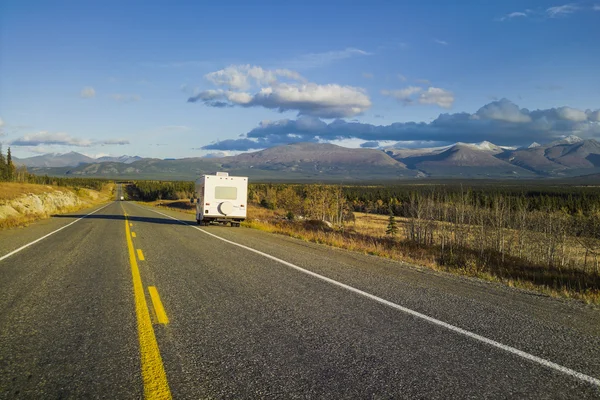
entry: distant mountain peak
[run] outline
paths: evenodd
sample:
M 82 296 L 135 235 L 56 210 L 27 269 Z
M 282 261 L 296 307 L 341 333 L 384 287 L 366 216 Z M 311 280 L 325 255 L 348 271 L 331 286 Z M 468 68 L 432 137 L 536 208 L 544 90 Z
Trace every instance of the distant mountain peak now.
M 568 135 L 570 136 L 563 137 L 560 139 L 553 141 L 552 142 L 545 145 L 545 147 L 550 147 L 562 145 L 570 145 L 583 142 L 585 141 L 581 138 L 577 136 L 573 135 Z
M 583 139 L 577 136 L 573 135 L 568 135 L 570 136 L 565 137 L 559 141 L 566 144 L 573 144 L 585 141 Z
M 527 148 L 532 149 L 532 148 L 536 148 L 542 146 L 539 143 L 535 142 L 531 143 Z
M 563 139 L 563 140 L 567 141 L 571 143 L 583 142 L 583 139 L 575 135 L 570 135 Z
M 511 147 L 499 146 L 495 144 L 488 141 L 483 141 L 478 143 L 469 143 L 457 142 L 453 147 L 463 147 L 481 151 L 489 152 L 495 154 L 503 152 L 506 149 L 514 149 Z

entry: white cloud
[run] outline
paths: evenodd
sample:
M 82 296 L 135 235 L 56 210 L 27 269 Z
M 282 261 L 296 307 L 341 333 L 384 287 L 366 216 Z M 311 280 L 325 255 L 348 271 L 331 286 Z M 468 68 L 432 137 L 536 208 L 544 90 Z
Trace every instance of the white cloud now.
M 434 39 L 434 42 L 442 45 L 447 46 L 449 43 L 446 41 L 438 39 Z
M 506 99 L 492 102 L 480 108 L 477 112 L 470 117 L 473 119 L 486 119 L 516 123 L 522 123 L 531 122 L 531 118 L 526 110 L 521 110 L 517 105 Z
M 424 85 L 431 85 L 431 81 L 430 81 L 427 79 L 417 79 L 416 82 Z
M 52 145 L 61 145 L 81 147 L 88 147 L 92 145 L 92 140 L 75 138 L 65 133 L 60 132 L 58 133 L 52 133 L 45 131 L 41 131 L 37 133 L 25 135 L 11 142 L 11 145 L 16 146 L 29 146 Z
M 281 84 L 271 88 L 264 88 L 253 97 L 252 103 L 265 107 L 282 111 L 293 110 L 298 110 L 300 115 L 308 115 L 329 118 L 350 117 L 360 114 L 370 108 L 371 104 L 369 97 L 360 89 L 349 86 L 341 86 L 336 84 L 320 85 L 311 83 L 302 85 L 286 84 Z
M 107 140 L 99 141 L 98 144 L 105 145 L 126 145 L 130 144 L 129 140 L 125 139 L 109 139 Z
M 392 97 L 403 103 L 405 105 L 414 104 L 415 100 L 422 104 L 435 104 L 444 108 L 450 108 L 453 104 L 454 100 L 454 96 L 452 92 L 440 88 L 430 87 L 426 90 L 417 86 L 410 86 L 406 88 L 398 90 L 382 90 L 381 95 Z M 419 97 L 414 95 L 419 94 Z
M 556 110 L 558 115 L 560 119 L 578 122 L 582 122 L 588 120 L 588 115 L 583 111 L 568 107 L 564 106 L 566 107 L 561 107 Z
M 141 100 L 141 96 L 137 94 L 114 94 L 111 96 L 115 101 L 119 102 L 123 102 L 125 103 L 132 102 L 136 102 Z
M 515 18 L 521 18 L 530 16 L 528 14 L 529 10 L 525 11 L 527 12 L 514 12 L 510 13 L 503 17 L 499 18 L 500 21 L 504 21 L 509 20 Z
M 202 102 L 206 105 L 213 107 L 230 107 L 235 106 L 252 107 L 257 106 L 280 111 L 298 111 L 298 115 L 308 115 L 329 118 L 351 117 L 362 113 L 371 106 L 370 100 L 363 90 L 359 88 L 334 84 L 321 85 L 313 83 L 307 83 L 297 72 L 289 70 L 265 70 L 260 67 L 246 65 L 244 66 L 233 66 L 206 75 L 207 79 L 218 86 L 224 86 L 228 89 L 211 89 L 203 91 L 189 98 L 188 102 Z M 255 85 L 260 88 L 257 92 L 251 93 L 246 91 Z M 279 82 L 280 77 L 288 78 L 293 82 Z
M 422 104 L 435 104 L 443 108 L 451 108 L 455 99 L 453 93 L 449 91 L 445 90 L 441 88 L 429 87 L 426 91 L 421 93 L 419 97 L 419 102 Z
M 560 17 L 566 15 L 571 14 L 579 10 L 579 7 L 573 4 L 564 4 L 566 5 L 550 7 L 546 11 L 547 15 L 552 18 Z
M 592 111 L 591 110 L 587 110 L 586 113 L 588 117 L 588 120 L 594 122 L 600 122 L 600 110 Z
M 305 69 L 322 67 L 333 63 L 342 60 L 354 57 L 367 56 L 373 54 L 362 50 L 354 48 L 347 48 L 343 50 L 338 50 L 319 53 L 309 53 L 283 63 L 286 66 L 290 68 L 301 69 Z
M 600 11 L 600 4 L 597 4 L 593 6 L 593 10 L 596 11 Z
M 249 104 L 253 101 L 253 97 L 250 93 L 244 92 L 233 92 L 229 91 L 231 92 L 227 92 L 227 96 L 226 96 L 229 101 L 236 104 L 243 105 Z M 268 89 L 264 89 L 262 90 L 266 90 Z
M 274 85 L 278 80 L 278 78 L 287 78 L 296 81 L 304 81 L 304 78 L 297 72 L 286 69 L 266 70 L 258 66 L 242 65 L 232 65 L 224 69 L 206 74 L 205 78 L 216 86 L 224 86 L 230 89 L 239 90 L 247 90 L 255 86 Z
M 408 79 L 402 74 L 399 74 L 397 75 L 398 79 L 402 82 L 404 82 Z
M 505 17 L 510 18 L 527 17 L 527 14 L 523 12 L 514 12 L 509 14 Z
M 5 124 L 1 117 L 0 119 L 0 136 L 4 136 L 5 135 L 3 131 L 3 127 Z
M 410 104 L 413 100 L 411 98 L 412 95 L 422 92 L 423 88 L 414 86 L 410 86 L 404 89 L 396 90 L 382 90 L 381 93 L 382 95 L 392 97 L 406 104 Z
M 91 98 L 95 97 L 96 93 L 93 87 L 85 87 L 81 90 L 80 95 L 80 97 L 85 98 Z
M 110 139 L 95 141 L 88 139 L 77 138 L 63 132 L 52 133 L 45 131 L 41 131 L 39 132 L 25 135 L 10 142 L 11 146 L 22 146 L 32 148 L 45 148 L 43 152 L 47 152 L 47 146 L 63 146 L 84 147 L 88 147 L 96 145 L 125 145 L 131 143 L 125 139 Z
M 362 75 L 364 78 L 369 79 L 373 79 L 374 77 L 375 76 L 371 73 L 363 72 Z

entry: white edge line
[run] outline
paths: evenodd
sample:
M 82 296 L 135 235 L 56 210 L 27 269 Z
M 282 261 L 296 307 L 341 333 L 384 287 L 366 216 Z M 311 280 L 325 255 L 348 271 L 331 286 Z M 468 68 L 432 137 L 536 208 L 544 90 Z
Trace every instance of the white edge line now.
M 263 256 L 314 277 L 327 282 L 385 305 L 447 329 L 492 346 L 555 370 L 594 385 L 600 387 L 600 379 L 595 378 L 560 365 L 555 363 L 493 340 L 442 321 L 394 303 L 379 297 L 311 271 L 307 270 L 288 262 L 260 251 L 215 235 L 197 227 L 187 222 L 148 208 L 149 210 L 189 226 L 215 238 Z
M 54 234 L 87 217 L 103 209 L 112 203 L 106 205 L 70 223 L 35 240 L 9 253 L 1 257 L 0 258 L 0 262 L 7 258 L 34 244 Z

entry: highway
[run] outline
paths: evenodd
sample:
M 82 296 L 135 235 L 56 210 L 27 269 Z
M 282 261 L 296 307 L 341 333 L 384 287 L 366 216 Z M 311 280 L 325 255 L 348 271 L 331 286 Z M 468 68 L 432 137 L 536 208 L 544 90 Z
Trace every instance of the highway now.
M 82 212 L 54 217 L 25 228 L 0 232 L 0 398 L 174 398 L 178 399 L 223 398 L 237 399 L 254 398 L 554 398 L 591 399 L 600 397 L 600 310 L 576 302 L 559 300 L 469 278 L 458 277 L 363 254 L 359 254 L 250 229 L 215 226 L 195 226 L 194 215 L 155 209 L 126 201 L 117 201 Z

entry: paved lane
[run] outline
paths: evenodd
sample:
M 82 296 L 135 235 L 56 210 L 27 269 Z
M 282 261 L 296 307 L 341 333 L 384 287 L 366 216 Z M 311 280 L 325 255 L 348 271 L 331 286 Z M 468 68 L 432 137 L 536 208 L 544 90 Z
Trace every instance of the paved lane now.
M 115 203 L 95 214 L 76 223 L 0 262 L 0 369 L 0 398 L 81 398 L 88 397 L 111 398 L 138 398 L 142 393 L 139 381 L 139 356 L 135 320 L 132 303 L 131 275 L 128 269 L 122 214 Z M 71 222 L 79 217 L 64 217 L 65 221 Z
M 474 398 L 598 398 L 600 390 L 598 386 L 440 326 L 308 274 L 316 273 L 391 302 L 598 379 L 600 375 L 600 312 L 577 303 L 555 300 L 504 287 L 407 266 L 394 262 L 243 228 L 186 226 L 168 216 L 193 222 L 193 215 L 154 210 L 128 202 L 115 203 L 0 262 L 0 397 L 49 398 L 69 397 L 132 398 L 171 393 L 174 398 Z M 207 232 L 272 256 L 270 258 L 211 236 Z M 168 391 L 152 378 L 162 367 Z M 273 258 L 293 264 L 307 271 L 297 270 Z M 78 215 L 54 219 L 73 222 Z M 0 247 L 0 257 L 11 249 Z M 41 229 L 35 225 L 19 232 Z M 137 269 L 139 289 L 134 291 Z M 156 350 L 158 358 L 149 357 Z
M 415 318 L 341 289 L 256 254 L 208 236 L 189 226 L 165 225 L 159 230 L 142 220 L 137 225 L 136 245 L 145 249 L 147 276 L 158 286 L 171 322 L 157 331 L 167 372 L 174 369 L 179 372 L 168 376 L 175 396 L 186 397 L 198 393 L 208 397 L 249 397 L 288 394 L 284 397 L 389 397 L 407 396 L 440 398 L 472 396 L 502 397 L 509 395 L 523 397 L 558 396 L 596 397 L 599 391 L 591 385 Z M 598 377 L 600 348 L 597 313 L 550 299 L 545 313 L 539 297 L 512 290 L 451 277 L 445 275 L 412 270 L 408 274 L 394 273 L 400 269 L 395 263 L 249 230 L 212 226 L 200 228 L 268 253 L 397 302 L 434 315 L 451 323 L 470 322 L 464 326 L 480 334 L 497 332 L 491 337 L 534 350 L 538 356 L 556 356 L 571 367 L 579 367 Z M 513 313 L 505 302 L 494 305 L 496 301 L 513 297 L 516 304 L 531 303 L 533 312 L 528 315 L 524 308 Z M 127 205 L 133 215 L 148 219 L 161 214 L 134 205 Z M 583 325 L 580 330 L 560 322 L 566 313 Z M 484 290 L 491 294 L 492 302 L 481 302 Z M 168 213 L 190 220 L 194 217 L 172 212 Z M 482 311 L 491 315 L 478 315 Z

